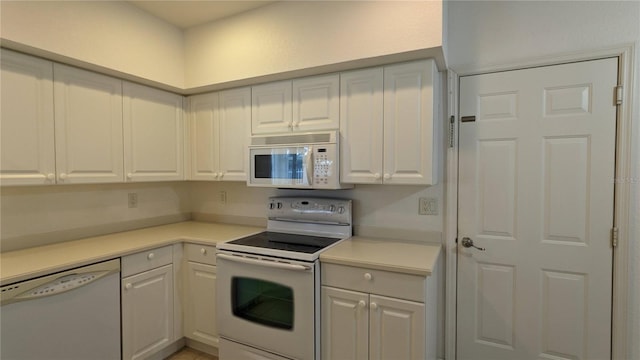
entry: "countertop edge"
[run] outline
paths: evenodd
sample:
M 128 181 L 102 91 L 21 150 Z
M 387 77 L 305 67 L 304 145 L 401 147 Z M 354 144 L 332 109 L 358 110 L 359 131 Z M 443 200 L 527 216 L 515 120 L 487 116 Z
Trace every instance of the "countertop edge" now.
M 432 270 L 409 267 L 398 265 L 385 264 L 366 260 L 354 260 L 353 258 L 345 259 L 347 258 L 327 257 L 323 257 L 321 254 L 320 259 L 321 263 L 333 264 L 358 267 L 364 267 L 381 270 L 425 277 L 428 277 L 432 275 Z

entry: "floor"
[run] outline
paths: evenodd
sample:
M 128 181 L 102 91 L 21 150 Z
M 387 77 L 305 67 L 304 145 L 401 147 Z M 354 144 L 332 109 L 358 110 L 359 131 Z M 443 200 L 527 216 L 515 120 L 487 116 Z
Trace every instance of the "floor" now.
M 165 360 L 218 360 L 218 357 L 211 355 L 186 347 L 177 352 L 173 354 Z

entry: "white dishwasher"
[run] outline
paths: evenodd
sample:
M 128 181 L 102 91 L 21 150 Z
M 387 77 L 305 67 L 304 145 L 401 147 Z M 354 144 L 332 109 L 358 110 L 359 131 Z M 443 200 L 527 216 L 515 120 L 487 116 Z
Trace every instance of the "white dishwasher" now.
M 5 360 L 106 360 L 120 359 L 121 350 L 120 301 L 120 259 L 115 259 L 1 287 L 0 310 L 0 359 Z

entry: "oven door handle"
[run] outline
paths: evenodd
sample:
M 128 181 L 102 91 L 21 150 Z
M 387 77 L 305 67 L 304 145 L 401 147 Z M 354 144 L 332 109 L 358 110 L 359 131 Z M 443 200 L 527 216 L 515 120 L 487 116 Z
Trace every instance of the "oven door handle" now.
M 261 266 L 275 268 L 287 270 L 302 271 L 307 271 L 311 269 L 311 267 L 306 266 L 298 264 L 294 264 L 282 263 L 271 261 L 262 260 L 224 254 L 219 252 L 216 256 L 222 259 L 231 261 L 236 262 Z

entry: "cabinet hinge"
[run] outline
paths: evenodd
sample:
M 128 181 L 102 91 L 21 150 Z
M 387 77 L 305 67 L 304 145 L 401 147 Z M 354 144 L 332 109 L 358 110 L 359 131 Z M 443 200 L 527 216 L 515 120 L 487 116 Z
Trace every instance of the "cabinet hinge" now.
M 613 248 L 616 248 L 618 245 L 618 229 L 617 227 L 613 227 L 611 231 L 611 244 Z
M 617 85 L 615 88 L 615 97 L 616 97 L 615 101 L 616 105 L 621 105 L 623 102 L 623 86 L 621 85 Z
M 455 123 L 455 118 L 452 114 L 452 116 L 450 116 L 449 131 L 449 148 L 453 148 L 454 146 L 454 139 L 455 127 L 454 129 Z

